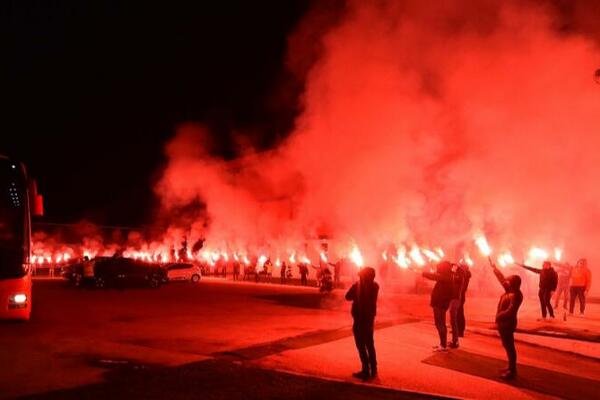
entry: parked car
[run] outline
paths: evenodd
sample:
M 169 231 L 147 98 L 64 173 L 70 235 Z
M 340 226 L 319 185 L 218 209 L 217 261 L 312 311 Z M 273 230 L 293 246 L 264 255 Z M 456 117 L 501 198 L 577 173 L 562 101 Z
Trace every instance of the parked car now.
M 200 267 L 192 264 L 186 263 L 174 263 L 166 266 L 168 281 L 190 281 L 196 283 L 200 281 L 202 275 Z
M 114 257 L 105 257 L 94 260 L 94 283 L 97 288 L 112 287 L 117 287 L 121 288 L 129 286 L 147 286 L 153 288 L 159 287 L 166 279 L 166 273 L 158 264 L 148 263 L 128 258 Z
M 77 261 L 67 265 L 63 267 L 61 274 L 63 278 L 67 280 L 72 284 L 76 286 L 80 284 L 83 273 L 83 264 Z

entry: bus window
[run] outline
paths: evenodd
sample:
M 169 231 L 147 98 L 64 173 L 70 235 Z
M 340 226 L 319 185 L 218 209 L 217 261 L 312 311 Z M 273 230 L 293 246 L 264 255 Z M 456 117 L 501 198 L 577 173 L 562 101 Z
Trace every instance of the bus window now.
M 8 165 L 3 165 L 0 169 L 0 278 L 18 278 L 27 274 L 24 266 L 29 249 L 28 232 L 29 222 L 27 216 L 27 195 L 25 177 L 20 167 L 13 168 L 13 164 L 8 161 Z M 6 160 L 2 160 L 0 164 L 6 164 Z

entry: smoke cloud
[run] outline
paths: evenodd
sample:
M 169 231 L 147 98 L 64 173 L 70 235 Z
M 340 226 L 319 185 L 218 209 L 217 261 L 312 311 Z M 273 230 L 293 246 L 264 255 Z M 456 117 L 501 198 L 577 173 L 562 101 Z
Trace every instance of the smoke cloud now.
M 269 152 L 257 152 L 241 140 L 235 161 L 212 156 L 210 136 L 202 125 L 183 125 L 166 148 L 168 164 L 156 189 L 165 213 L 176 214 L 188 208 L 195 211 L 174 223 L 193 240 L 206 236 L 208 246 L 235 251 L 286 251 L 300 248 L 305 241 L 328 235 L 333 251 L 345 254 L 356 243 L 371 264 L 386 246 L 416 243 L 427 246 L 443 246 L 450 258 L 457 258 L 472 247 L 473 236 L 485 233 L 494 251 L 511 251 L 517 260 L 524 259 L 530 246 L 564 248 L 564 257 L 573 262 L 580 257 L 589 257 L 591 265 L 600 265 L 600 251 L 596 243 L 600 235 L 600 86 L 594 83 L 593 73 L 600 65 L 597 27 L 586 22 L 585 1 L 568 18 L 549 2 L 510 2 L 457 0 L 441 2 L 399 1 L 349 1 L 328 29 L 319 26 L 318 56 L 306 75 L 301 111 L 289 136 Z M 298 37 L 292 35 L 290 51 L 303 52 Z M 291 54 L 288 60 L 306 62 L 302 54 Z M 301 25 L 303 36 L 311 25 L 307 19 Z M 315 52 L 314 42 L 307 51 Z

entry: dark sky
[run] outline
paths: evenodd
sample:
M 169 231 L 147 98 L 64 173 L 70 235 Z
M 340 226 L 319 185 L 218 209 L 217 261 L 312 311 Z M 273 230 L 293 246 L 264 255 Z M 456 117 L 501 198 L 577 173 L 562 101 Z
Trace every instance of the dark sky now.
M 300 85 L 281 85 L 289 78 L 284 68 L 286 38 L 309 7 L 306 0 L 269 1 L 195 1 L 195 6 L 177 7 L 166 1 L 160 6 L 122 1 L 42 1 L 10 0 L 1 5 L 0 28 L 3 39 L 2 62 L 0 128 L 0 152 L 23 160 L 38 180 L 46 202 L 47 221 L 73 222 L 85 217 L 101 224 L 134 225 L 145 223 L 155 207 L 151 183 L 159 174 L 164 143 L 172 136 L 178 124 L 188 121 L 204 122 L 212 127 L 222 151 L 227 154 L 228 134 L 233 130 L 261 131 L 264 146 L 290 129 L 296 109 L 294 101 L 274 102 L 275 87 L 288 87 L 296 95 Z

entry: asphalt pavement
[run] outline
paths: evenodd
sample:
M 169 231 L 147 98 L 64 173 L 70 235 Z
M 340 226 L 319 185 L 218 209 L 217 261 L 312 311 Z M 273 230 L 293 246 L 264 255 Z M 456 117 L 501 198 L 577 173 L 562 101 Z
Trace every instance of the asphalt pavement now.
M 380 378 L 366 386 L 350 376 L 359 366 L 353 343 L 349 306 L 343 299 L 343 290 L 322 296 L 316 289 L 274 284 L 237 283 L 213 279 L 196 284 L 175 282 L 158 289 L 95 290 L 70 288 L 62 281 L 50 280 L 34 281 L 32 321 L 25 323 L 3 322 L 0 327 L 0 364 L 5 366 L 0 374 L 0 398 L 29 396 L 36 398 L 195 398 L 218 399 L 338 398 L 351 399 L 376 398 L 428 398 L 439 396 L 458 398 L 584 398 L 600 391 L 600 364 L 597 359 L 524 342 L 518 345 L 522 375 L 517 381 L 507 384 L 498 380 L 494 369 L 506 362 L 497 338 L 469 332 L 458 350 L 446 355 L 435 355 L 430 352 L 437 336 L 428 315 L 427 296 L 400 296 L 383 291 L 375 336 L 380 358 Z M 471 312 L 475 320 L 490 318 L 477 312 Z M 487 310 L 486 299 L 476 303 Z

